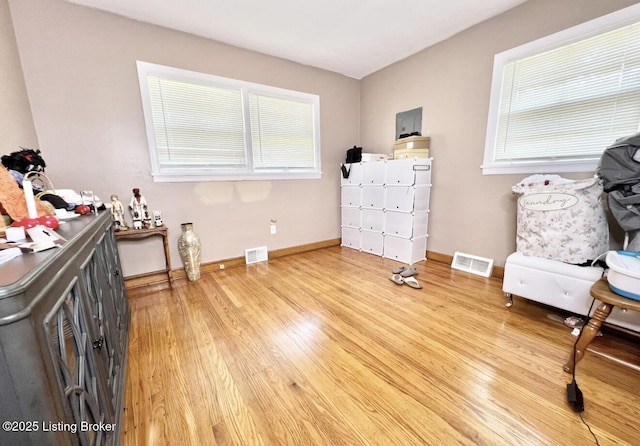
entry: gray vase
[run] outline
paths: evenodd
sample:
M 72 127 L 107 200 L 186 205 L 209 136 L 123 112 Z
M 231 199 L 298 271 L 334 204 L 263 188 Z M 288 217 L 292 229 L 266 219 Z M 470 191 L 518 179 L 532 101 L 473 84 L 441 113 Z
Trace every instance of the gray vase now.
M 201 243 L 199 237 L 193 230 L 193 223 L 183 223 L 181 226 L 182 231 L 178 239 L 178 249 L 189 281 L 197 281 L 200 276 Z

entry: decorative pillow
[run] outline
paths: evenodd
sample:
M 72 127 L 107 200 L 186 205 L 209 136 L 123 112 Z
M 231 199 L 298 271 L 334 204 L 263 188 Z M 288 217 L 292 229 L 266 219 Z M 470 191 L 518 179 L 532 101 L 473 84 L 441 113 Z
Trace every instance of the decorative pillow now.
M 511 189 L 519 195 L 517 209 L 517 251 L 523 254 L 575 264 L 581 264 L 594 260 L 609 250 L 609 230 L 605 212 L 601 202 L 603 187 L 601 181 L 597 178 L 575 181 L 563 179 L 559 180 L 556 175 L 552 180 L 537 177 L 534 182 L 526 179 Z

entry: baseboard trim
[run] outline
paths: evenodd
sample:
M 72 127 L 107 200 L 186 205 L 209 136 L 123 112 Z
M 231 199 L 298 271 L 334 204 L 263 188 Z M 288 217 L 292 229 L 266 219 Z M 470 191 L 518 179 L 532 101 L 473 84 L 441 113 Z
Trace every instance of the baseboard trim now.
M 317 242 L 269 251 L 268 256 L 270 260 L 282 257 L 340 245 L 341 239 L 338 238 Z M 133 289 L 151 285 L 156 285 L 169 282 L 165 272 L 152 272 L 133 276 L 129 276 L 124 278 L 126 289 Z M 240 266 L 245 265 L 245 257 L 236 257 L 207 263 L 203 263 L 200 268 L 201 274 L 209 273 Z M 184 269 L 175 269 L 170 272 L 171 280 L 177 280 L 187 278 Z
M 453 256 L 445 254 L 427 250 L 426 255 L 427 259 L 431 261 L 435 261 L 439 263 L 447 264 L 451 264 L 453 260 Z
M 151 272 L 132 276 L 128 276 L 124 278 L 125 288 L 130 289 L 138 288 L 151 285 L 156 285 L 168 282 L 167 272 Z M 173 273 L 172 276 L 173 279 Z
M 282 257 L 340 245 L 342 240 L 338 238 L 317 242 L 269 251 L 269 259 L 274 259 Z M 168 281 L 166 272 L 152 272 L 138 275 L 125 277 L 125 289 L 134 289 L 152 285 L 166 284 Z M 245 257 L 236 257 L 212 262 L 205 263 L 201 265 L 201 274 L 203 274 L 219 271 L 222 269 L 231 268 L 245 265 Z M 427 250 L 426 256 L 428 260 L 450 265 L 454 256 Z M 184 269 L 175 269 L 170 272 L 171 280 L 177 280 L 187 278 Z M 494 266 L 492 276 L 500 279 L 504 279 L 504 267 Z

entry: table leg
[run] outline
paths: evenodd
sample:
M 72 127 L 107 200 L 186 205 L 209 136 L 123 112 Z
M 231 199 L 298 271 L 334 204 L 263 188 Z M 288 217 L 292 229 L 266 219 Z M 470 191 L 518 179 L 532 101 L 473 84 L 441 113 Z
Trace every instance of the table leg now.
M 596 310 L 581 334 L 575 346 L 571 350 L 568 361 L 563 368 L 565 372 L 572 373 L 576 364 L 582 359 L 586 350 L 598 333 L 603 323 L 610 314 L 614 306 L 606 303 L 601 303 Z M 574 349 L 575 348 L 575 363 L 574 360 Z
M 168 277 L 169 282 L 170 286 L 172 282 L 171 267 L 170 256 L 168 240 L 168 236 L 165 232 L 165 234 L 163 234 L 163 244 L 165 255 L 165 259 L 167 275 Z

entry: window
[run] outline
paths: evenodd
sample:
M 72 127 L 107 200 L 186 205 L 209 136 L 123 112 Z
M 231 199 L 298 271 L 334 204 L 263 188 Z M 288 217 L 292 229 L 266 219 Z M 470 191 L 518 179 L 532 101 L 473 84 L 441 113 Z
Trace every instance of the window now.
M 494 71 L 483 170 L 483 174 L 521 173 L 586 172 L 595 170 L 602 152 L 617 139 L 638 132 L 640 123 L 640 4 L 620 11 L 497 55 L 494 62 Z
M 191 181 L 271 179 L 305 179 L 320 178 L 319 96 L 137 61 L 137 65 L 154 181 Z

